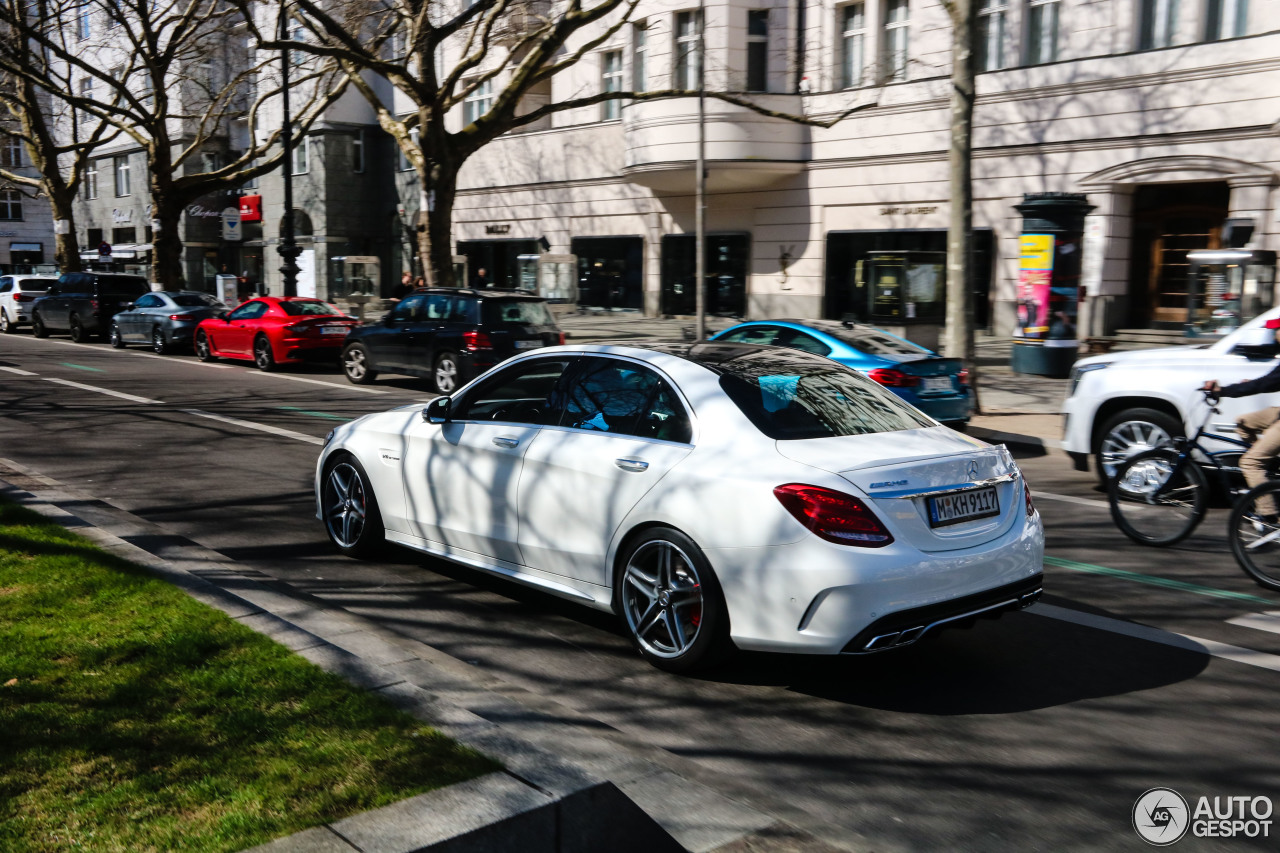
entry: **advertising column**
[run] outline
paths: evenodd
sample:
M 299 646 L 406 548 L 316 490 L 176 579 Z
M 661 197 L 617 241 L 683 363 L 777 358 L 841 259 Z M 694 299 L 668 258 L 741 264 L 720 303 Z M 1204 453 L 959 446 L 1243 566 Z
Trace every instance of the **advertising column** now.
M 1058 193 L 1025 194 L 1023 203 L 1015 207 L 1023 216 L 1017 296 L 1018 325 L 1015 330 L 1011 364 L 1013 372 L 1066 378 L 1076 357 L 1078 347 L 1077 322 L 1080 293 L 1081 259 L 1085 217 L 1093 208 L 1082 194 Z

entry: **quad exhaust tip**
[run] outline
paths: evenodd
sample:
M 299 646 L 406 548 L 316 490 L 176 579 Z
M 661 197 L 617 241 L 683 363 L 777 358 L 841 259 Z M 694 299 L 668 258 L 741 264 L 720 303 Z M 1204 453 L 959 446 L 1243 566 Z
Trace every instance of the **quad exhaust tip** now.
M 925 625 L 919 625 L 873 637 L 856 653 L 861 654 L 900 648 L 913 644 L 931 630 L 964 620 L 970 620 L 981 616 L 995 618 L 1005 611 L 1025 609 L 1039 600 L 1042 594 L 1042 587 L 1017 597 L 982 608 L 941 619 Z

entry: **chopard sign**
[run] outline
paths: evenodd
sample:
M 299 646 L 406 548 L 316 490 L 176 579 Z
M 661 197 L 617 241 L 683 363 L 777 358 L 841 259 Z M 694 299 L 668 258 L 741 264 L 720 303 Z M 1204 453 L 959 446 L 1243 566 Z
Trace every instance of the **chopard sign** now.
M 219 218 L 221 215 L 221 211 L 206 208 L 198 204 L 192 204 L 187 207 L 185 212 L 187 216 L 197 218 Z

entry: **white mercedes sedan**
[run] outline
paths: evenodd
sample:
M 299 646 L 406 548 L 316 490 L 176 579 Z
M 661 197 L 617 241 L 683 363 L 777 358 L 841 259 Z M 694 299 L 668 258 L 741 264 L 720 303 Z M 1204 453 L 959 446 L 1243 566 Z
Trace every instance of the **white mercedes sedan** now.
M 420 405 L 369 415 L 333 430 L 317 462 L 317 514 L 339 551 L 367 557 L 389 542 L 508 578 L 618 615 L 642 656 L 658 667 L 679 673 L 709 666 L 736 649 L 826 654 L 859 654 L 901 648 L 939 630 L 1030 605 L 1041 592 L 1044 532 L 1021 472 L 1008 452 L 945 428 L 857 372 L 810 353 L 752 345 L 715 343 L 695 345 L 586 345 L 549 347 L 512 359 L 451 395 Z

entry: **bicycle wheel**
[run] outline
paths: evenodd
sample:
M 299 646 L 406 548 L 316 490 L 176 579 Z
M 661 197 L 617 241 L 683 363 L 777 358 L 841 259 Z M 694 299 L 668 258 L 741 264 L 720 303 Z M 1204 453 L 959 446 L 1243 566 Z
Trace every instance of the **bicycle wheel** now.
M 1209 489 L 1204 474 L 1192 459 L 1183 460 L 1178 452 L 1166 448 L 1143 452 L 1128 458 L 1117 467 L 1116 475 L 1109 485 L 1108 497 L 1113 519 L 1123 533 L 1138 544 L 1161 547 L 1175 544 L 1190 534 L 1205 516 Z
M 1241 568 L 1263 587 L 1274 590 L 1280 590 L 1280 522 L 1264 520 L 1257 507 L 1260 497 L 1269 497 L 1273 506 L 1265 507 L 1267 515 L 1274 515 L 1276 511 L 1275 501 L 1280 499 L 1280 481 L 1270 481 L 1251 489 L 1234 504 L 1228 523 L 1228 536 L 1233 554 Z

